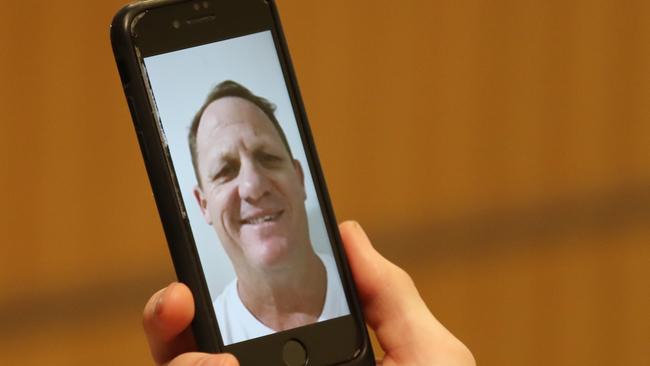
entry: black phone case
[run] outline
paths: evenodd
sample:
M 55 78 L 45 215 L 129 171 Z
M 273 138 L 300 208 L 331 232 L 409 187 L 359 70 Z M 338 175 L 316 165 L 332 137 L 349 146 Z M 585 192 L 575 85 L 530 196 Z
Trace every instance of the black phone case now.
M 195 301 L 195 317 L 192 323 L 192 328 L 199 351 L 215 353 L 222 351 L 220 334 L 211 324 L 217 324 L 211 312 L 212 305 L 196 248 L 194 244 L 183 202 L 175 183 L 175 178 L 170 156 L 160 140 L 157 129 L 157 121 L 140 68 L 131 34 L 131 28 L 140 13 L 148 9 L 158 6 L 185 2 L 185 0 L 140 1 L 126 6 L 115 15 L 111 25 L 110 36 L 119 73 L 154 196 L 178 280 L 186 284 L 192 291 Z M 265 0 L 269 5 L 273 18 L 275 30 L 280 41 L 278 49 L 280 60 L 286 64 L 286 76 L 292 87 L 291 98 L 298 108 L 305 141 L 305 152 L 312 165 L 314 182 L 323 206 L 325 222 L 332 237 L 334 255 L 339 256 L 341 267 L 340 275 L 347 293 L 353 300 L 350 309 L 351 313 L 360 325 L 358 331 L 362 339 L 360 351 L 356 358 L 340 365 L 375 365 L 374 355 L 370 343 L 352 276 L 346 257 L 341 245 L 341 240 L 304 108 L 274 0 Z M 263 355 L 259 355 L 257 364 L 267 364 Z

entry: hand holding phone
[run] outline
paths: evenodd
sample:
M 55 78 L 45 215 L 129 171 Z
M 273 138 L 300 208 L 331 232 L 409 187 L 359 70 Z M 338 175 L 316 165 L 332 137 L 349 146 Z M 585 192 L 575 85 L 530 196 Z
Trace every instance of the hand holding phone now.
M 378 363 L 384 366 L 393 365 L 441 365 L 472 366 L 477 365 L 470 351 L 456 338 L 430 313 L 407 274 L 376 252 L 360 226 L 355 222 L 346 222 L 340 225 L 340 231 L 368 323 L 375 332 L 385 354 L 383 360 Z M 158 365 L 188 366 L 208 364 L 212 365 L 233 366 L 239 364 L 232 355 L 198 353 L 188 328 L 193 312 L 193 302 L 190 291 L 183 285 L 173 284 L 152 296 L 144 310 L 144 329 L 150 344 L 152 356 Z
M 160 364 L 182 365 L 200 362 L 213 357 L 216 364 L 235 363 L 233 356 L 206 356 L 210 353 L 231 353 L 241 365 L 375 365 L 365 322 L 375 330 L 386 355 L 384 364 L 439 365 L 473 365 L 471 354 L 429 313 L 408 275 L 376 253 L 358 224 L 343 224 L 339 234 L 275 6 L 272 0 L 153 0 L 134 3 L 122 9 L 115 17 L 110 31 L 115 57 L 179 282 L 156 295 L 145 309 L 145 326 L 155 360 Z M 364 322 L 360 301 L 367 316 Z

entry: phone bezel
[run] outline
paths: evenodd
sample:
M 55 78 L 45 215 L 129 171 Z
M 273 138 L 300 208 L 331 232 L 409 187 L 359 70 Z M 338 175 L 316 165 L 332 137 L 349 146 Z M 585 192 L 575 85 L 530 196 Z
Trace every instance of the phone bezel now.
M 279 351 L 288 339 L 298 339 L 309 348 L 310 364 L 322 364 L 325 359 L 333 359 L 351 364 L 375 364 L 351 273 L 341 245 L 341 240 L 299 90 L 274 1 L 256 0 L 219 2 L 229 8 L 220 14 L 241 15 L 232 27 L 215 32 L 214 28 L 207 30 L 195 26 L 191 32 L 166 26 L 172 19 L 201 15 L 190 7 L 193 2 L 184 0 L 162 0 L 136 3 L 126 6 L 115 16 L 111 28 L 111 38 L 118 67 L 153 191 L 178 278 L 189 286 L 195 297 L 196 315 L 192 327 L 200 350 L 208 352 L 231 352 L 237 356 L 242 364 L 277 363 L 267 357 Z M 270 29 L 273 36 L 310 168 L 343 285 L 348 301 L 351 315 L 305 326 L 246 341 L 224 346 L 220 336 L 199 258 L 174 173 L 173 165 L 161 131 L 143 66 L 144 57 Z M 349 344 L 354 344 L 354 350 L 347 349 Z

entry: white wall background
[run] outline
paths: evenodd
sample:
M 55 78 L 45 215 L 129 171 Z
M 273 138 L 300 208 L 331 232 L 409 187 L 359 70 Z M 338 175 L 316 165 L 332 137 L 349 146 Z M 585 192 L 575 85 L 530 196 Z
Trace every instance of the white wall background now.
M 232 266 L 213 228 L 206 224 L 192 194 L 192 189 L 196 183 L 187 138 L 191 121 L 212 88 L 222 81 L 229 79 L 242 84 L 255 94 L 263 97 L 276 105 L 276 115 L 287 137 L 294 157 L 300 161 L 305 172 L 305 182 L 307 194 L 306 206 L 312 243 L 317 252 L 332 254 L 320 209 L 314 189 L 312 177 L 307 162 L 271 33 L 267 31 L 215 43 L 146 58 L 145 62 L 159 114 L 166 137 L 187 212 L 212 298 L 216 298 L 221 291 L 235 276 Z

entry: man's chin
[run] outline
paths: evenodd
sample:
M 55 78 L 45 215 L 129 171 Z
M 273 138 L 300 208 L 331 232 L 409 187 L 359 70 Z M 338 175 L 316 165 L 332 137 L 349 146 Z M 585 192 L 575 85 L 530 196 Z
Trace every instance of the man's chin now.
M 272 269 L 284 266 L 288 260 L 289 246 L 285 238 L 265 238 L 267 239 L 255 241 L 255 244 L 249 245 L 246 251 L 248 262 L 260 269 Z

